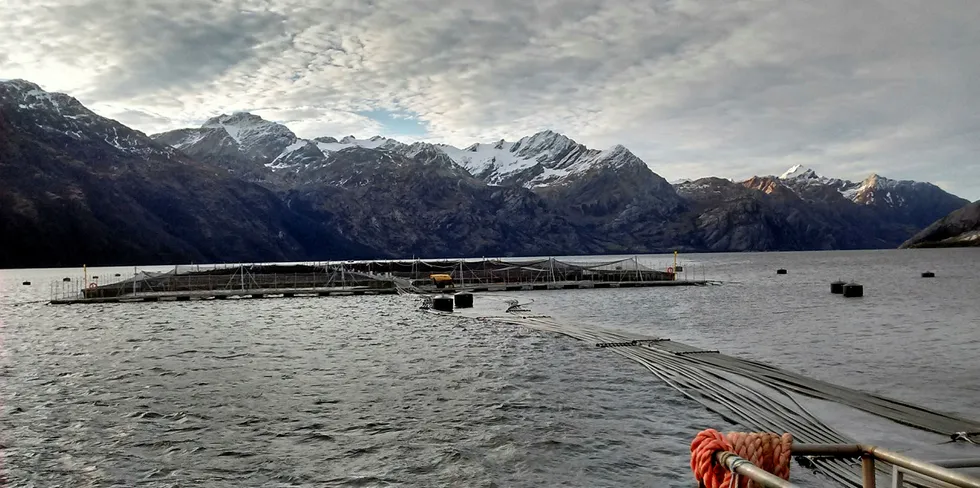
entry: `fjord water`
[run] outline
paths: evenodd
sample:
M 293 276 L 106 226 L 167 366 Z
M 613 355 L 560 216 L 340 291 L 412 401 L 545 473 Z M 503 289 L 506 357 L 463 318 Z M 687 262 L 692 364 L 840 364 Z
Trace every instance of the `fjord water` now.
M 0 270 L 1 468 L 9 486 L 642 486 L 691 487 L 687 446 L 696 432 L 707 427 L 736 428 L 659 381 L 641 367 L 607 351 L 571 339 L 524 329 L 420 313 L 414 298 L 398 296 L 52 306 L 36 302 L 48 298 L 48 282 L 78 274 L 77 270 Z M 681 256 L 689 271 L 726 284 L 712 287 L 582 290 L 489 294 L 481 300 L 490 307 L 505 296 L 533 302 L 530 309 L 564 320 L 670 338 L 972 418 L 980 418 L 980 324 L 980 250 L 954 250 L 738 254 Z M 850 434 L 886 445 L 908 431 L 882 422 L 870 428 L 852 423 Z M 865 284 L 865 298 L 847 299 L 829 293 L 829 282 L 839 278 Z M 942 442 L 934 436 L 917 435 L 917 443 Z M 925 269 L 937 272 L 935 280 L 918 277 Z M 91 271 L 103 274 L 132 272 L 128 269 Z M 667 264 L 671 257 L 647 258 Z

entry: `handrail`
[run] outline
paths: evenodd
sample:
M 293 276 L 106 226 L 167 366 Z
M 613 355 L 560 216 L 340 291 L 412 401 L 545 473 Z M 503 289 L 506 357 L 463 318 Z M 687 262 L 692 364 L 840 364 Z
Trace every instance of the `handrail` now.
M 874 445 L 836 445 L 815 444 L 811 445 L 794 445 L 792 449 L 792 455 L 826 457 L 869 457 L 874 460 L 880 460 L 930 478 L 961 488 L 980 488 L 980 479 L 931 463 L 918 460 Z
M 772 474 L 731 452 L 726 451 L 722 451 L 715 454 L 715 459 L 721 464 L 725 466 L 733 473 L 750 479 L 763 488 L 798 488 L 798 486 L 787 481 Z
M 874 460 L 881 460 L 920 476 L 943 482 L 958 488 L 980 488 L 980 479 L 953 470 L 948 468 L 969 465 L 977 465 L 976 460 L 957 460 L 941 461 L 947 468 L 935 463 L 918 460 L 877 446 L 858 444 L 849 445 L 825 444 L 806 444 L 792 446 L 792 456 L 805 456 L 839 458 L 862 457 L 862 469 L 865 488 L 875 488 L 875 475 Z M 797 488 L 797 486 L 772 474 L 731 452 L 723 451 L 715 454 L 715 460 L 733 473 L 747 477 L 763 488 Z
M 904 468 L 909 470 L 958 487 L 967 488 L 980 488 L 980 479 L 926 462 L 917 460 L 894 452 L 886 449 L 874 446 L 861 446 L 867 453 L 878 459 Z

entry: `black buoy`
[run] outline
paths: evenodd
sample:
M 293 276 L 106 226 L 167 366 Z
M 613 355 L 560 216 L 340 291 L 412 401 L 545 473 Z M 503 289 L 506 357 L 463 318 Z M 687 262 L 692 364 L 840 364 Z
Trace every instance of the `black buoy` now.
M 844 294 L 844 287 L 846 283 L 840 280 L 831 283 L 831 293 L 836 294 Z
M 25 281 L 21 284 L 25 286 L 30 286 L 31 284 L 31 282 L 29 281 Z
M 433 297 L 432 302 L 432 309 L 445 312 L 453 312 L 454 302 L 452 296 L 439 296 Z
M 683 272 L 684 269 L 682 265 L 677 265 L 674 269 L 675 272 L 678 273 Z
M 458 293 L 454 295 L 455 308 L 473 308 L 473 295 L 470 293 Z
M 863 286 L 859 284 L 854 283 L 850 283 L 843 286 L 843 296 L 848 298 L 857 297 L 863 297 Z
M 926 271 L 928 272 L 924 272 L 920 275 L 924 278 L 933 278 L 935 277 L 935 273 L 930 271 Z
M 117 273 L 113 276 L 118 277 L 122 276 L 120 275 L 122 274 Z
M 99 276 L 93 276 L 92 278 L 96 280 L 100 279 L 99 278 Z
M 779 275 L 785 275 L 788 273 L 786 269 L 777 269 L 776 274 Z
M 70 282 L 71 280 L 71 278 L 65 277 L 64 279 L 63 277 L 63 282 Z

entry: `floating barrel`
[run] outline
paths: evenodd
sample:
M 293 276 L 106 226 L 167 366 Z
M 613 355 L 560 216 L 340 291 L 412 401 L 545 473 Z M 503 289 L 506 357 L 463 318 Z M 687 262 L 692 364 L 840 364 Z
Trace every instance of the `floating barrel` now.
M 453 312 L 454 303 L 454 299 L 450 296 L 436 296 L 438 297 L 433 297 L 432 301 L 431 308 L 438 311 L 449 312 Z
M 920 275 L 924 278 L 933 278 L 935 277 L 935 273 L 930 271 L 926 271 L 928 272 L 924 272 Z
M 779 275 L 785 275 L 788 273 L 786 269 L 777 269 L 776 274 Z
M 67 278 L 63 278 L 63 282 L 70 282 L 71 280 L 71 278 L 65 277 Z
M 454 295 L 455 308 L 473 308 L 473 295 L 470 293 L 458 293 Z
M 117 273 L 113 276 L 118 277 L 122 276 L 121 275 L 120 273 Z
M 831 292 L 834 294 L 843 294 L 844 292 L 844 287 L 846 283 L 842 281 L 836 281 L 831 283 Z
M 99 276 L 93 276 L 92 278 L 96 280 L 100 279 L 99 278 Z
M 21 284 L 24 286 L 30 286 L 31 284 L 31 282 L 29 281 L 25 281 Z
M 850 283 L 843 286 L 843 297 L 863 297 L 863 286 L 859 284 L 854 283 Z
M 684 269 L 682 265 L 678 265 L 674 268 L 674 272 L 678 273 L 683 272 Z

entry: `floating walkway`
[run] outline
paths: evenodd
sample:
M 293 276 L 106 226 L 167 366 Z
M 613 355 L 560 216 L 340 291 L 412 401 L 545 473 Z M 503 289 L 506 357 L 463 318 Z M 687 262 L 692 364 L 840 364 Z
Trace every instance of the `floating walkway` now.
M 321 288 L 261 288 L 238 290 L 175 291 L 147 292 L 102 297 L 98 296 L 66 298 L 57 298 L 50 300 L 50 304 L 61 305 L 81 303 L 115 303 L 210 300 L 280 298 L 309 297 L 355 296 L 395 294 L 399 291 L 393 288 L 387 289 L 347 287 L 323 287 Z
M 791 432 L 795 441 L 807 444 L 856 444 L 856 442 L 827 425 L 802 406 L 792 395 L 797 394 L 841 404 L 908 426 L 942 435 L 949 439 L 973 442 L 980 434 L 980 421 L 962 418 L 926 408 L 813 379 L 761 363 L 732 357 L 717 351 L 705 350 L 663 338 L 648 337 L 595 328 L 564 324 L 546 316 L 535 316 L 524 313 L 480 318 L 560 334 L 589 342 L 639 363 L 675 389 L 729 420 L 755 431 L 764 432 Z M 862 474 L 859 466 L 845 459 L 801 457 L 797 460 L 845 486 L 862 486 Z M 877 469 L 883 473 L 891 473 L 891 467 L 879 462 Z

